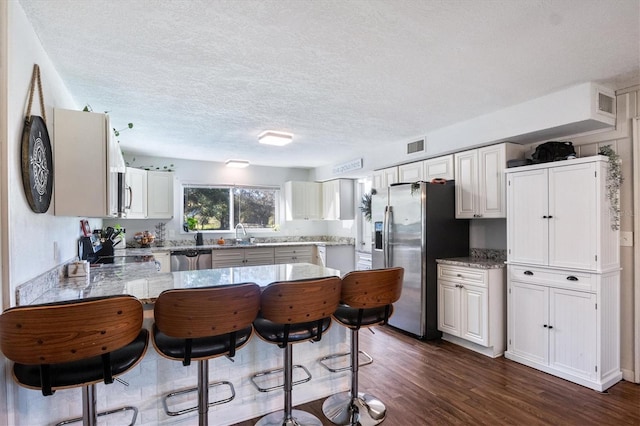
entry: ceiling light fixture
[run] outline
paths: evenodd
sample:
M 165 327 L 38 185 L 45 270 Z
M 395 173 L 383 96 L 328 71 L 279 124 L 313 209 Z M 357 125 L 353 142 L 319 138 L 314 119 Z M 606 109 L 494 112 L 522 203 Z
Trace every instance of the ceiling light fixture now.
M 236 160 L 230 159 L 225 162 L 226 166 L 226 167 L 235 168 L 244 168 L 250 165 L 249 161 L 245 160 Z
M 292 142 L 293 134 L 279 131 L 267 130 L 258 135 L 258 140 L 260 143 L 278 146 L 283 146 L 291 142 Z

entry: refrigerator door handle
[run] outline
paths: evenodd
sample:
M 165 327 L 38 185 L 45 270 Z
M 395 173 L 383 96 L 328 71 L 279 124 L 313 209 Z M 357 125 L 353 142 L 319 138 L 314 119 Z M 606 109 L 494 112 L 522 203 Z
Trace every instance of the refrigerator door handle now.
M 392 251 L 389 247 L 392 235 L 391 230 L 391 225 L 393 218 L 393 210 L 392 206 L 386 206 L 385 210 L 383 238 L 383 249 L 384 267 L 387 268 L 392 266 Z

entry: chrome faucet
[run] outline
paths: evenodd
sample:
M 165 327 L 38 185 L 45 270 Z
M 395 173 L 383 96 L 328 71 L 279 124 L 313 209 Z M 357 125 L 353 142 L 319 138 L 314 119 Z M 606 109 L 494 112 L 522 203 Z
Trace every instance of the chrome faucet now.
M 246 238 L 247 234 L 244 226 L 242 223 L 238 223 L 235 227 L 236 238 L 236 242 L 238 243 L 242 242 L 242 238 L 239 238 L 238 235 L 238 229 L 241 228 L 243 234 Z

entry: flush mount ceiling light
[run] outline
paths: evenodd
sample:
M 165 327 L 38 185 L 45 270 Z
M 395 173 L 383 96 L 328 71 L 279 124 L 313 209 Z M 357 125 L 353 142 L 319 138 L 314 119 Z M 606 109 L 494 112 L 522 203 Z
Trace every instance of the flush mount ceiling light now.
M 258 139 L 260 143 L 278 146 L 283 146 L 291 142 L 294 134 L 289 133 L 270 130 L 267 130 L 258 135 Z
M 226 166 L 226 167 L 237 168 L 244 168 L 250 165 L 249 161 L 245 160 L 236 160 L 230 159 L 225 162 Z

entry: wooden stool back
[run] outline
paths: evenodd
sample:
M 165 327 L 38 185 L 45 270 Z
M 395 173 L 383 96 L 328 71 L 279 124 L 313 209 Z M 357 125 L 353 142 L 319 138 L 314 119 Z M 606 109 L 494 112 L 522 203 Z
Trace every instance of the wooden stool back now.
M 366 309 L 379 307 L 392 304 L 400 298 L 403 283 L 404 269 L 400 267 L 391 268 L 349 272 L 342 279 L 342 287 L 341 302 L 346 304 L 353 308 L 360 309 Z
M 16 307 L 6 310 L 0 317 L 0 348 L 7 358 L 17 363 L 34 365 L 53 364 L 75 361 L 105 354 L 121 348 L 132 342 L 141 331 L 143 320 L 143 308 L 141 302 L 132 296 L 125 295 L 52 304 Z
M 341 280 L 337 276 L 317 279 L 275 282 L 270 284 L 264 289 L 261 299 L 261 316 L 268 320 L 280 324 L 294 324 L 314 321 L 331 316 L 339 304 L 341 289 Z
M 227 286 L 217 286 L 200 288 L 167 290 L 160 294 L 155 303 L 154 312 L 156 326 L 166 335 L 177 338 L 195 338 L 215 336 L 233 332 L 250 326 L 257 315 L 260 307 L 260 289 L 258 285 L 250 283 Z

